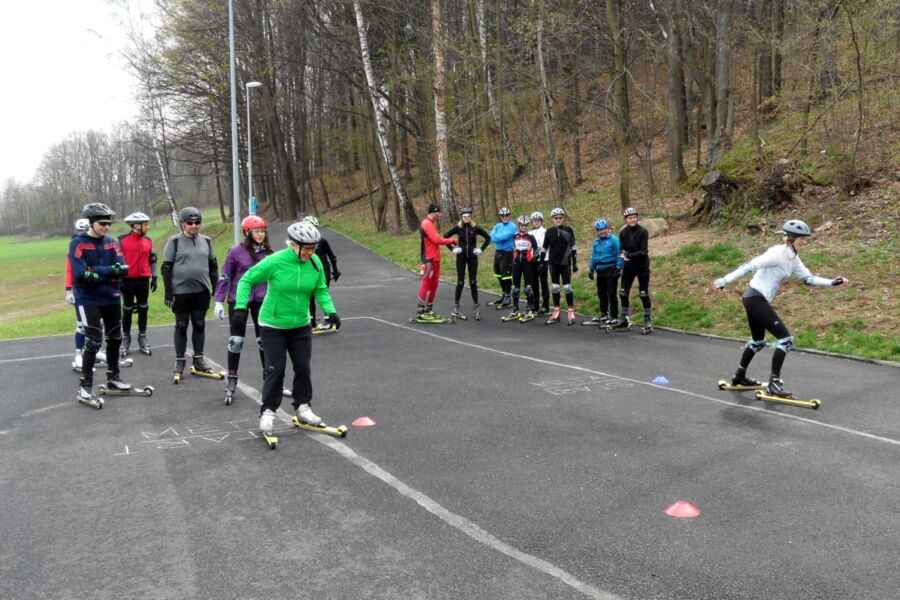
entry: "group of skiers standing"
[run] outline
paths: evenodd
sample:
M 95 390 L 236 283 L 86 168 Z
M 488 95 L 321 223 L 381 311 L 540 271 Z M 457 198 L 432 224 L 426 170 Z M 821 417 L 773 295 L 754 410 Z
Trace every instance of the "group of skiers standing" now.
M 510 208 L 502 207 L 498 210 L 498 220 L 489 233 L 472 221 L 472 208 L 461 209 L 459 222 L 441 236 L 436 224 L 441 215 L 441 207 L 432 203 L 420 228 L 423 274 L 418 296 L 416 321 L 428 322 L 442 319 L 433 310 L 441 259 L 440 246 L 449 246 L 455 257 L 457 275 L 452 316 L 463 317 L 460 306 L 463 288 L 468 281 L 473 303 L 475 320 L 480 320 L 481 314 L 477 283 L 478 257 L 492 242 L 495 248 L 493 270 L 501 289 L 501 298 L 492 306 L 512 309 L 503 319 L 527 321 L 549 313 L 548 325 L 561 320 L 561 298 L 565 296 L 568 325 L 575 324 L 575 303 L 571 277 L 578 271 L 575 231 L 566 223 L 566 211 L 560 207 L 551 209 L 552 227 L 545 228 L 541 211 L 520 215 L 513 223 Z M 589 278 L 596 279 L 601 313 L 595 321 L 627 328 L 630 309 L 629 295 L 636 278 L 644 311 L 644 325 L 649 328 L 652 319 L 649 286 L 648 231 L 638 223 L 638 212 L 632 207 L 624 211 L 625 225 L 619 235 L 611 233 L 608 220 L 600 218 L 594 224 L 596 234 L 589 263 Z M 520 312 L 520 298 L 525 295 L 525 311 Z M 484 240 L 479 246 L 478 237 Z

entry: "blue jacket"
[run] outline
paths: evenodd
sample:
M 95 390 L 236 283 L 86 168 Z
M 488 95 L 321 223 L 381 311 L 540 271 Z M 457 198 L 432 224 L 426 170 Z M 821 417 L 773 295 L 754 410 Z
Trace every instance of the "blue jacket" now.
M 518 230 L 517 225 L 510 220 L 505 223 L 501 221 L 494 225 L 490 234 L 491 241 L 494 243 L 496 251 L 513 251 L 513 240 Z
M 126 272 L 113 266 L 126 264 L 119 243 L 109 235 L 99 239 L 83 233 L 72 238 L 69 249 L 69 259 L 72 271 L 74 296 L 78 305 L 101 306 L 113 305 L 121 302 L 120 281 Z
M 614 267 L 622 269 L 624 262 L 620 255 L 621 250 L 619 238 L 614 234 L 611 233 L 604 238 L 595 235 L 589 267 L 589 271 L 610 269 Z

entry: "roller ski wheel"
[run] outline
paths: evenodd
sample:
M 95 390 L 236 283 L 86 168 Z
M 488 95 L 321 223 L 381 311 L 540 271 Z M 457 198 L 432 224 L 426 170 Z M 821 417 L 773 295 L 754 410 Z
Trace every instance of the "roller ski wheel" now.
M 216 380 L 224 380 L 226 377 L 226 373 L 222 371 L 216 371 L 211 368 L 200 369 L 192 365 L 190 369 L 191 374 L 200 377 L 208 378 Z
M 521 315 L 519 319 L 520 323 L 526 323 L 530 321 L 535 319 L 536 316 L 534 312 L 530 311 L 527 311 Z
M 180 384 L 180 383 L 183 379 L 183 373 L 177 371 L 173 373 L 173 384 L 176 385 Z
M 275 450 L 279 442 L 279 438 L 271 432 L 261 432 L 261 435 L 264 441 L 270 450 Z
M 141 396 L 148 397 L 152 396 L 155 390 L 154 390 L 153 386 L 137 387 L 132 386 L 127 389 L 118 389 L 101 383 L 98 387 L 98 391 L 102 394 L 110 396 Z
M 128 368 L 133 366 L 134 362 L 133 358 L 129 357 L 121 360 L 119 360 L 119 367 L 122 368 Z
M 302 421 L 295 415 L 292 419 L 292 425 L 296 428 L 298 428 L 319 433 L 323 433 L 338 438 L 346 438 L 349 429 L 344 425 L 334 427 L 321 423 L 317 425 L 310 424 Z
M 338 332 L 337 328 L 331 325 L 320 325 L 312 328 L 312 335 L 324 335 L 333 334 Z
M 771 395 L 764 389 L 755 391 L 755 398 L 759 400 L 778 403 L 816 410 L 820 408 L 821 404 L 821 401 L 817 399 L 804 400 L 795 398 L 792 396 L 787 397 L 781 396 Z
M 84 388 L 80 388 L 75 398 L 77 402 L 99 410 L 103 408 L 104 402 L 103 398 L 95 395 L 91 392 Z
M 766 385 L 758 381 L 756 385 L 734 385 L 726 380 L 719 380 L 718 384 L 718 389 L 721 390 L 730 391 L 765 390 Z

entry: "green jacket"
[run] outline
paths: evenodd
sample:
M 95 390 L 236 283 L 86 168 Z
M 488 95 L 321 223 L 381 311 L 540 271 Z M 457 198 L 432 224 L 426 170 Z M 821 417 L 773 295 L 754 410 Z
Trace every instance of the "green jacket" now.
M 259 318 L 259 324 L 281 329 L 291 329 L 306 326 L 310 320 L 309 308 L 310 304 L 310 297 L 314 295 L 316 300 L 326 315 L 333 313 L 335 309 L 326 285 L 324 269 L 319 258 L 313 254 L 308 262 L 301 262 L 292 248 L 286 248 L 265 258 L 247 271 L 240 279 L 237 286 L 235 309 L 246 309 L 253 287 L 263 282 L 268 282 L 268 288 L 261 307 Z

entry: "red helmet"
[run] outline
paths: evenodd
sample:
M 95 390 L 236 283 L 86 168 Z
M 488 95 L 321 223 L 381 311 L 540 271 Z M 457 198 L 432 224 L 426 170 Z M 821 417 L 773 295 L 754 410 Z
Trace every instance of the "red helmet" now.
M 267 229 L 267 225 L 264 219 L 258 216 L 252 215 L 244 218 L 241 223 L 241 228 L 244 235 L 249 235 L 252 229 L 259 228 Z

